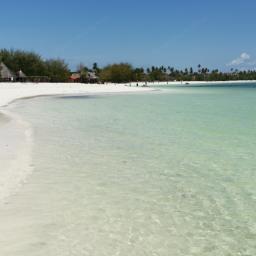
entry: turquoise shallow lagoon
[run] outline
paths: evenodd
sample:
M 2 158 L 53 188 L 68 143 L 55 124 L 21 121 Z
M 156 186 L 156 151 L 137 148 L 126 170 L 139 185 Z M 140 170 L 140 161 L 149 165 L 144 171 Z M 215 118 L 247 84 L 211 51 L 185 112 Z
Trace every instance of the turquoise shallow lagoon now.
M 49 97 L 26 100 L 15 103 L 10 109 L 20 115 L 33 126 L 34 132 L 33 164 L 34 170 L 17 194 L 11 197 L 8 204 L 0 207 L 0 255 L 11 256 L 71 256 L 90 255 L 96 256 L 125 255 L 138 256 L 142 255 L 177 256 L 199 255 L 206 256 L 252 256 L 256 254 L 256 86 L 242 86 L 236 86 L 164 88 L 161 92 L 144 94 L 73 97 Z

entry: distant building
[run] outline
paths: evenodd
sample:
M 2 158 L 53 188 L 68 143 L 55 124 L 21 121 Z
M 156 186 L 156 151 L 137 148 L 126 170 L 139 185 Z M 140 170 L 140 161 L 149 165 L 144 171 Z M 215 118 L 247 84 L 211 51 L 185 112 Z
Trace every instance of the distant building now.
M 73 82 L 81 82 L 81 74 L 79 73 L 72 73 L 70 77 L 70 81 Z
M 27 79 L 27 77 L 22 70 L 21 70 L 17 72 L 16 80 L 21 82 L 25 82 Z
M 87 72 L 87 78 L 89 83 L 95 83 L 99 82 L 99 78 L 96 74 L 95 72 Z
M 81 73 L 77 72 L 72 73 L 69 79 L 71 82 L 75 82 L 90 83 L 95 83 L 99 82 L 99 77 L 94 73 L 96 72 L 88 71 L 86 74 L 86 76 L 83 76 Z
M 0 64 L 0 81 L 7 81 L 16 82 L 14 81 L 23 82 L 49 82 L 49 80 L 50 80 L 48 76 L 28 76 L 21 70 L 19 70 L 16 74 L 9 69 L 2 61 Z
M 16 79 L 16 75 L 2 62 L 0 64 L 0 80 L 5 81 L 14 81 Z

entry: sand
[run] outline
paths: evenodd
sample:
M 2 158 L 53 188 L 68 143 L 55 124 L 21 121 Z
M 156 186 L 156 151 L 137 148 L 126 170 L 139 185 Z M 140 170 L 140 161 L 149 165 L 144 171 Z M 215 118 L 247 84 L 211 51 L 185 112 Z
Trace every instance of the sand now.
M 7 105 L 11 102 L 17 99 L 22 98 L 38 96 L 45 95 L 50 95 L 73 94 L 91 94 L 114 93 L 141 92 L 148 91 L 153 91 L 149 88 L 135 87 L 131 87 L 123 85 L 108 84 L 108 85 L 89 84 L 69 83 L 8 83 L 0 83 L 0 107 Z

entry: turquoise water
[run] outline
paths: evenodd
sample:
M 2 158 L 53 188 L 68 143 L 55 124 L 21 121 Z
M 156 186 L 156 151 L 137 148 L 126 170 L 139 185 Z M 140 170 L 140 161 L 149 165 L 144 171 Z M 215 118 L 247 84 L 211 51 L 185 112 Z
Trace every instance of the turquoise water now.
M 231 87 L 165 88 L 162 92 L 143 94 L 89 97 L 41 98 L 17 102 L 12 108 L 34 127 L 33 172 L 25 184 L 16 195 L 9 199 L 9 203 L 0 209 L 0 225 L 4 231 L 0 235 L 0 255 L 52 256 L 85 255 L 149 255 L 174 256 L 200 255 L 251 256 L 256 255 L 256 118 L 256 87 Z

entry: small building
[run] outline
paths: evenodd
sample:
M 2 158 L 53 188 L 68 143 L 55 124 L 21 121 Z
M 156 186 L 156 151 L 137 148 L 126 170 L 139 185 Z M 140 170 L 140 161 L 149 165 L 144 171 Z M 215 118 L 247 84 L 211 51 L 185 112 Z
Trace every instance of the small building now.
M 0 80 L 5 81 L 15 81 L 16 77 L 16 76 L 2 61 L 0 64 Z
M 16 82 L 14 81 L 23 82 L 37 82 L 35 83 L 44 82 L 49 82 L 50 80 L 51 79 L 47 76 L 28 76 L 21 70 L 19 70 L 16 74 L 9 69 L 3 62 L 0 62 L 0 81 L 7 81 Z
M 84 74 L 77 72 L 72 73 L 69 79 L 71 82 L 84 83 L 98 83 L 99 81 L 99 77 L 94 73 L 96 72 L 89 71 L 85 73 Z
M 22 70 L 20 70 L 17 72 L 16 81 L 22 82 L 26 82 L 27 78 L 27 77 Z
M 99 78 L 96 74 L 95 72 L 88 72 L 87 74 L 87 78 L 89 83 L 98 83 L 99 82 Z
M 69 79 L 70 79 L 71 82 L 81 82 L 81 74 L 79 73 L 72 73 Z

